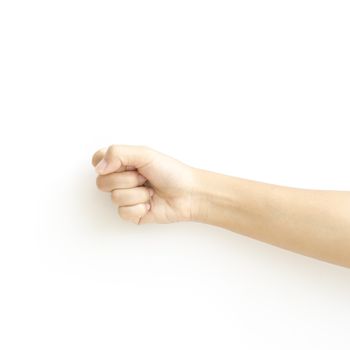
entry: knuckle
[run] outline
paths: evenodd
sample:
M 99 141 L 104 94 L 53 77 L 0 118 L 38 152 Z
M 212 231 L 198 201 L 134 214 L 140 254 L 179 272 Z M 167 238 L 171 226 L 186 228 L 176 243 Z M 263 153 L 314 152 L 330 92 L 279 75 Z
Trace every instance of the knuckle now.
M 109 187 L 111 190 L 118 189 L 120 186 L 121 181 L 120 176 L 120 174 L 116 173 L 107 175 L 105 176 L 108 176 L 108 183 Z
M 110 159 L 111 158 L 115 157 L 118 154 L 119 146 L 115 144 L 111 144 L 113 145 L 110 145 L 107 151 L 106 156 L 106 157 Z
M 129 208 L 121 206 L 121 207 L 118 208 L 118 213 L 120 217 L 124 220 L 132 222 L 138 225 L 140 224 L 141 218 L 133 211 Z
M 97 176 L 96 181 L 96 185 L 98 189 L 102 190 L 104 189 L 103 178 L 101 176 Z
M 118 214 L 122 219 L 126 219 L 126 217 L 125 208 L 121 207 L 118 207 Z
M 121 196 L 119 191 L 118 190 L 114 190 L 113 192 L 112 190 L 112 199 L 115 203 L 119 203 L 121 199 Z
M 117 153 L 117 152 L 119 148 L 119 146 L 115 144 L 112 144 L 110 147 L 112 153 Z
M 124 220 L 126 220 L 129 221 L 133 219 L 130 216 L 130 212 L 129 214 L 128 208 L 123 207 L 119 207 L 118 210 L 118 212 L 119 216 Z

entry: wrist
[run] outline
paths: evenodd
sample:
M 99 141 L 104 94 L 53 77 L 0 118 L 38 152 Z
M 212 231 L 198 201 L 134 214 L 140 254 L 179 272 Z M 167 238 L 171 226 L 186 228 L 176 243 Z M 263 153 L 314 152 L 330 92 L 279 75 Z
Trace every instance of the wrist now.
M 204 222 L 204 221 L 208 214 L 208 210 L 210 193 L 209 193 L 211 186 L 205 186 L 205 183 L 207 180 L 204 173 L 204 170 L 195 168 L 193 170 L 193 180 L 194 178 L 193 185 L 191 191 L 191 200 L 190 213 L 191 221 L 198 222 Z
M 238 210 L 238 203 L 237 192 L 235 188 L 235 178 L 201 169 L 195 168 L 193 172 L 194 183 L 192 188 L 191 199 L 191 221 L 217 225 L 216 221 L 229 210 L 233 213 Z

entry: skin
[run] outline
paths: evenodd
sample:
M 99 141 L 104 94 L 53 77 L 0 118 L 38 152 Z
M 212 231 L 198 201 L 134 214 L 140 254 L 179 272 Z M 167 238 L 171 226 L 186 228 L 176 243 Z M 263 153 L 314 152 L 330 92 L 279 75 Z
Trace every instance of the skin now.
M 173 158 L 147 147 L 123 145 L 112 145 L 96 152 L 91 159 L 98 175 L 96 181 L 97 186 L 101 191 L 110 192 L 112 201 L 118 208 L 119 215 L 124 219 L 138 224 L 155 223 L 169 223 L 183 221 L 194 221 L 221 227 L 282 248 L 342 266 L 350 267 L 350 191 L 313 190 L 294 188 L 259 182 L 221 174 L 189 166 Z

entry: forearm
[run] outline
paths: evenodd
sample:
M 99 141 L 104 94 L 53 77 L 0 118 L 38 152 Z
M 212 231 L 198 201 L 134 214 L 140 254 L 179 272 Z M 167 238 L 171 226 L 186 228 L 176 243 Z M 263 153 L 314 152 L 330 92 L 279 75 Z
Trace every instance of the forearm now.
M 313 190 L 298 189 L 231 177 L 203 170 L 195 169 L 197 182 L 193 197 L 193 220 L 222 227 L 283 248 L 330 262 L 350 267 L 350 192 Z

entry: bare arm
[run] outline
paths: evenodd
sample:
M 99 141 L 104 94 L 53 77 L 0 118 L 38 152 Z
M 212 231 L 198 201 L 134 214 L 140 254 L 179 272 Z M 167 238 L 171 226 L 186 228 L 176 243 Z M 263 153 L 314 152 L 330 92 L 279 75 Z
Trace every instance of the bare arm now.
M 169 223 L 179 221 L 195 221 L 222 227 L 286 249 L 343 266 L 350 267 L 350 192 L 300 189 L 275 185 L 229 176 L 191 167 L 161 153 L 145 147 L 137 146 L 113 145 L 106 149 L 100 150 L 94 154 L 92 162 L 98 172 L 97 185 L 100 190 L 111 193 L 112 200 L 118 207 L 120 217 L 138 224 L 153 223 Z
M 299 189 L 268 184 L 214 173 L 203 170 L 197 170 L 198 184 L 195 191 L 195 201 L 194 220 L 205 223 L 222 227 L 289 250 L 333 263 L 350 267 L 350 192 Z

